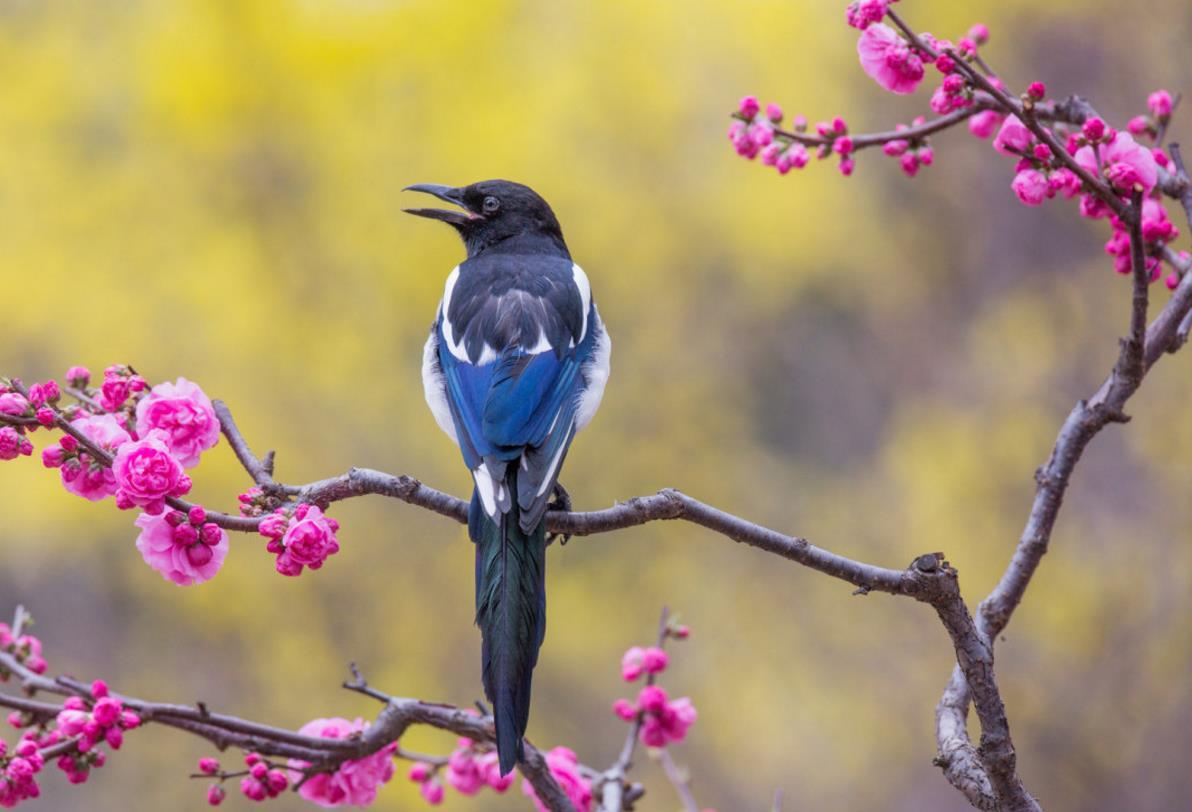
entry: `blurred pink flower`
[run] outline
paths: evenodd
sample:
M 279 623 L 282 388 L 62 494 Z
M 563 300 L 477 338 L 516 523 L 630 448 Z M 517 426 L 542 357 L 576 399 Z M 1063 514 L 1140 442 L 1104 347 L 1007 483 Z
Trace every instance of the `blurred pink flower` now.
M 379 786 L 390 781 L 395 772 L 393 755 L 398 746 L 397 742 L 391 742 L 379 751 L 361 759 L 346 761 L 333 773 L 320 773 L 307 780 L 297 792 L 305 799 L 325 807 L 348 805 L 368 806 L 375 800 Z M 366 729 L 367 724 L 361 717 L 352 722 L 342 718 L 314 719 L 298 730 L 300 734 L 325 738 L 338 739 Z M 290 760 L 291 780 L 297 782 L 303 777 L 298 771 L 307 766 L 306 762 Z
M 1048 177 L 1037 169 L 1027 168 L 1018 172 L 1012 182 L 1012 188 L 1020 201 L 1029 206 L 1038 206 L 1047 198 L 1049 190 Z
M 116 494 L 117 506 L 123 509 L 141 505 L 147 513 L 155 515 L 161 513 L 164 508 L 164 498 L 171 496 L 182 496 L 190 490 L 191 482 L 178 460 L 169 453 L 168 435 L 160 431 L 153 431 L 141 439 L 124 443 L 118 448 L 112 467 L 118 487 Z
M 29 404 L 26 398 L 22 395 L 16 392 L 4 392 L 0 394 L 0 413 L 17 416 L 26 414 Z
M 227 533 L 215 525 L 204 525 L 204 533 L 181 534 L 177 531 L 182 527 L 194 528 L 190 525 L 173 526 L 168 519 L 168 514 L 156 515 L 141 513 L 134 522 L 141 530 L 135 544 L 146 563 L 168 580 L 183 586 L 209 581 L 216 575 L 224 563 L 229 547 Z
M 1160 89 L 1150 94 L 1147 100 L 1147 105 L 1151 112 L 1155 117 L 1160 119 L 1170 117 L 1174 109 L 1174 105 L 1172 97 L 1168 91 Z
M 972 135 L 983 139 L 988 138 L 996 132 L 1002 123 L 1004 115 L 995 110 L 985 110 L 974 115 L 969 119 L 968 126 Z
M 1081 147 L 1074 156 L 1078 164 L 1092 174 L 1105 177 L 1116 190 L 1130 192 L 1137 186 L 1145 193 L 1149 193 L 1157 184 L 1157 166 L 1152 151 L 1136 143 L 1132 135 L 1126 132 L 1118 132 L 1110 143 L 1099 148 L 1099 156 L 1090 145 Z
M 1006 117 L 993 141 L 993 146 L 998 152 L 1008 155 L 1022 154 L 1028 152 L 1035 137 L 1017 116 L 1011 115 Z
M 644 672 L 644 649 L 636 646 L 626 650 L 622 658 L 621 665 L 621 672 L 623 680 L 630 682 L 637 680 Z
M 220 426 L 210 400 L 197 384 L 180 377 L 176 383 L 163 383 L 153 387 L 147 395 L 138 402 L 136 410 L 136 428 L 138 435 L 144 436 L 154 429 L 164 430 L 168 437 L 167 444 L 170 451 L 185 467 L 190 468 L 198 463 L 201 453 L 217 444 L 220 432 Z
M 858 52 L 863 70 L 885 89 L 896 94 L 908 94 L 913 92 L 924 78 L 924 67 L 921 57 L 891 28 L 885 24 L 877 23 L 866 27 L 858 41 Z
M 578 812 L 590 812 L 593 799 L 591 785 L 579 772 L 577 755 L 567 747 L 557 747 L 544 754 L 547 765 L 555 779 L 572 802 Z M 530 783 L 523 779 L 522 786 L 523 794 L 531 798 L 538 812 L 549 812 L 548 808 L 539 799 Z

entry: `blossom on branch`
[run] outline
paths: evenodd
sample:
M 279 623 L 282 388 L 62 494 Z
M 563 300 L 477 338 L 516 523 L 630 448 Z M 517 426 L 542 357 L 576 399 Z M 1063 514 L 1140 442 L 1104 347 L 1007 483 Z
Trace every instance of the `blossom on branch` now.
M 398 746 L 397 742 L 392 742 L 372 754 L 360 759 L 345 761 L 330 773 L 318 773 L 306 779 L 298 791 L 303 798 L 324 807 L 334 807 L 346 805 L 368 806 L 375 800 L 378 788 L 392 779 L 395 771 L 393 756 Z M 298 730 L 299 734 L 332 739 L 342 739 L 365 730 L 369 725 L 361 718 L 351 721 L 337 717 L 312 720 Z M 290 780 L 296 782 L 303 779 L 302 770 L 310 766 L 305 762 L 290 759 Z
M 170 452 L 167 433 L 156 429 L 142 439 L 121 444 L 111 466 L 117 483 L 116 502 L 119 509 L 128 509 L 135 506 L 143 507 L 147 513 L 155 515 L 163 511 L 166 498 L 184 496 L 191 488 L 191 480 L 184 472 L 181 464 Z
M 585 779 L 579 769 L 578 759 L 575 752 L 565 747 L 556 747 L 544 754 L 544 758 L 551 773 L 573 804 L 578 812 L 591 812 L 593 798 L 591 783 Z M 538 797 L 533 787 L 528 780 L 523 779 L 522 792 L 532 800 L 538 812 L 549 812 L 549 809 Z
M 135 545 L 148 565 L 160 573 L 165 579 L 182 586 L 205 582 L 214 577 L 222 566 L 229 548 L 227 532 L 213 523 L 206 522 L 203 508 L 195 506 L 188 514 L 173 510 L 157 515 L 142 513 L 134 522 L 141 530 Z
M 288 576 L 298 576 L 306 566 L 313 570 L 320 568 L 328 557 L 338 552 L 339 545 L 335 535 L 339 528 L 339 522 L 325 515 L 318 506 L 302 503 L 292 508 L 280 508 L 263 518 L 258 528 L 260 533 L 270 539 L 266 550 L 277 555 L 276 568 L 279 573 Z
M 155 429 L 165 432 L 168 450 L 188 469 L 197 464 L 202 453 L 218 443 L 220 426 L 211 401 L 198 385 L 180 376 L 175 383 L 163 383 L 153 387 L 136 405 L 136 428 L 138 435 L 145 436 Z
M 898 94 L 912 94 L 923 79 L 925 72 L 922 56 L 893 29 L 881 23 L 866 26 L 856 45 L 863 70 L 886 90 Z
M 113 470 L 88 452 L 79 448 L 78 442 L 73 436 L 64 435 L 57 444 L 45 448 L 42 453 L 43 464 L 49 467 L 59 468 L 62 482 L 67 491 L 92 501 L 99 501 L 117 493 L 118 485 Z M 122 446 L 131 441 L 131 436 L 117 417 L 111 414 L 93 415 L 89 414 L 72 421 L 72 425 L 96 446 L 110 453 L 114 453 Z

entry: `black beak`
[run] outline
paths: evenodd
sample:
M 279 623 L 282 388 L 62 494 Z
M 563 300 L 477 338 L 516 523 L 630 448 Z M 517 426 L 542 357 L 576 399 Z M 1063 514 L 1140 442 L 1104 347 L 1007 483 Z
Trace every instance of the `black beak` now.
M 403 191 L 414 191 L 430 194 L 443 200 L 461 207 L 464 211 L 424 208 L 408 208 L 402 210 L 414 215 L 442 221 L 458 227 L 479 219 L 483 219 L 481 215 L 471 212 L 463 202 L 461 189 L 437 184 L 417 184 L 406 187 Z

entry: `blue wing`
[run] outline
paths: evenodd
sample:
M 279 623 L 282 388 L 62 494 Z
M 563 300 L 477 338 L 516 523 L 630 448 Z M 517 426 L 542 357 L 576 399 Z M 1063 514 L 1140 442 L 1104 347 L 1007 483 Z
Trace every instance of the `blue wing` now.
M 527 532 L 541 520 L 575 430 L 575 415 L 584 380 L 581 370 L 594 351 L 596 331 L 590 328 L 580 343 L 561 352 L 552 349 L 532 354 L 519 347 L 507 348 L 485 364 L 474 364 L 453 355 L 444 336 L 441 314 L 436 326 L 439 336 L 439 361 L 444 377 L 445 391 L 464 460 L 474 474 L 484 509 L 491 515 L 508 512 L 513 498 L 518 500 L 519 522 Z M 516 495 L 505 487 L 508 465 L 518 465 Z

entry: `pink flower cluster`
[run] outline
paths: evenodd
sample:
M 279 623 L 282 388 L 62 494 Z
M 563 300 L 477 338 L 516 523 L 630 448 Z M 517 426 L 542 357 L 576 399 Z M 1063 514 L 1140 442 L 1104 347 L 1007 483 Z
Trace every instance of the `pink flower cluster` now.
M 16 661 L 35 674 L 43 674 L 47 669 L 47 663 L 42 655 L 42 645 L 39 639 L 26 633 L 14 637 L 12 628 L 7 624 L 0 621 L 0 651 L 11 655 Z M 5 668 L 0 664 L 0 681 L 6 681 L 9 675 Z
M 103 382 L 100 389 L 100 405 L 106 412 L 116 412 L 123 408 L 129 397 L 141 392 L 146 388 L 146 381 L 126 365 L 114 365 L 105 369 Z M 87 369 L 80 367 L 72 367 L 67 374 L 67 380 L 84 377 L 89 378 L 89 374 L 81 375 Z
M 556 747 L 544 754 L 544 758 L 551 773 L 578 812 L 590 812 L 593 800 L 592 784 L 585 779 L 579 769 L 578 758 L 573 751 L 565 747 Z M 522 793 L 531 799 L 535 806 L 537 812 L 549 812 L 549 808 L 539 799 L 533 787 L 528 780 L 522 779 Z
M 104 681 L 96 680 L 91 687 L 93 703 L 90 707 L 82 697 L 74 696 L 66 699 L 56 719 L 57 730 L 62 737 L 78 737 L 77 754 L 67 754 L 60 757 L 57 764 L 66 774 L 71 783 L 82 783 L 87 780 L 91 768 L 102 767 L 105 762 L 103 754 L 94 749 L 99 743 L 106 742 L 114 751 L 122 747 L 124 732 L 140 726 L 141 719 L 135 712 L 125 709 L 121 701 L 111 695 Z
M 514 779 L 512 774 L 500 775 L 497 753 L 493 749 L 477 747 L 471 739 L 461 738 L 448 760 L 446 771 L 446 782 L 463 795 L 474 795 L 486 786 L 499 793 L 505 792 L 512 784 Z
M 438 768 L 435 768 L 424 762 L 416 762 L 409 771 L 409 779 L 413 782 L 418 784 L 420 793 L 427 802 L 432 805 L 438 805 L 443 802 L 445 795 L 444 787 L 438 776 Z
M 245 755 L 245 761 L 249 774 L 240 780 L 240 791 L 248 799 L 258 802 L 277 797 L 288 788 L 290 780 L 285 771 L 270 766 L 258 753 L 250 752 Z M 208 790 L 208 804 L 219 805 L 222 801 L 224 796 L 221 788 L 215 786 Z M 305 787 L 300 792 L 306 798 Z M 221 789 L 218 793 L 212 789 Z M 337 804 L 322 804 L 331 806 Z
M 1146 102 L 1151 116 L 1141 115 L 1132 118 L 1126 127 L 1132 135 L 1140 136 L 1145 135 L 1156 139 L 1159 133 L 1169 122 L 1174 109 L 1175 103 L 1170 93 L 1166 90 L 1160 89 L 1150 94 Z
M 165 498 L 188 493 L 191 481 L 181 469 L 197 464 L 200 454 L 218 442 L 219 425 L 210 400 L 197 385 L 180 377 L 176 383 L 163 383 L 146 392 L 143 380 L 124 365 L 108 367 L 99 403 L 110 413 L 79 412 L 70 423 L 92 443 L 115 457 L 111 468 L 82 448 L 73 436 L 67 435 L 41 452 L 44 466 L 59 469 L 65 489 L 94 502 L 114 495 L 122 509 L 138 506 L 155 515 L 163 511 Z M 84 367 L 72 367 L 65 376 L 72 387 L 85 389 L 90 374 Z M 54 403 L 60 391 L 51 380 L 41 386 L 46 403 Z M 130 396 L 143 392 L 135 407 L 135 425 L 127 412 L 121 411 Z M 53 424 L 54 412 L 43 407 L 49 414 L 49 425 Z
M 186 513 L 174 509 L 158 515 L 143 513 L 137 517 L 135 524 L 141 531 L 136 541 L 136 546 L 146 563 L 161 574 L 165 579 L 182 586 L 205 582 L 214 577 L 222 566 L 229 549 L 228 534 L 217 525 L 207 521 L 206 511 L 196 504 Z
M 848 5 L 846 11 L 846 20 L 849 25 L 864 31 L 870 26 L 881 21 L 885 16 L 888 5 L 897 0 L 858 0 Z
M 78 441 L 71 435 L 64 434 L 56 444 L 43 449 L 42 462 L 46 467 L 59 469 L 62 483 L 66 490 L 91 501 L 98 501 L 115 494 L 118 490 L 115 474 L 112 469 L 86 451 L 80 449 Z M 117 417 L 111 414 L 94 415 L 85 414 L 72 421 L 72 425 L 94 445 L 113 454 L 123 445 L 131 441 L 131 436 Z
M 621 665 L 622 678 L 628 682 L 636 681 L 644 674 L 652 676 L 663 672 L 669 663 L 669 657 L 663 648 L 655 646 L 647 648 L 632 647 L 626 651 L 622 658 Z
M 888 156 L 898 158 L 903 172 L 909 177 L 914 177 L 921 167 L 931 166 L 934 162 L 934 151 L 924 138 L 910 140 L 906 139 L 897 139 L 886 142 L 883 146 L 883 152 Z M 916 127 L 924 123 L 925 119 L 921 116 L 915 118 L 912 122 L 912 126 Z M 895 129 L 900 132 L 909 129 L 906 125 L 898 124 Z
M 390 781 L 395 772 L 393 756 L 397 749 L 397 742 L 392 742 L 376 752 L 361 759 L 345 761 L 332 773 L 320 773 L 308 778 L 298 791 L 303 798 L 325 807 L 348 805 L 367 806 L 375 800 L 378 787 Z M 343 738 L 366 730 L 367 724 L 361 717 L 352 722 L 342 718 L 314 719 L 297 731 L 304 735 L 335 739 Z M 302 777 L 301 771 L 310 765 L 302 761 L 290 760 L 290 779 L 298 782 Z
M 35 739 L 23 738 L 10 753 L 7 744 L 0 739 L 0 808 L 11 808 L 25 800 L 37 799 L 40 795 L 40 789 L 36 781 L 36 776 L 43 768 L 45 763 Z
M 318 506 L 302 503 L 293 508 L 280 508 L 263 518 L 257 530 L 260 534 L 270 539 L 266 550 L 277 555 L 276 568 L 281 575 L 298 576 L 306 566 L 313 570 L 320 568 L 328 557 L 339 551 L 339 545 L 335 535 L 339 528 L 338 521 L 326 516 Z
M 644 721 L 639 736 L 645 746 L 658 748 L 682 741 L 697 717 L 697 711 L 688 696 L 670 700 L 666 691 L 660 685 L 645 685 L 640 691 L 635 704 L 623 699 L 616 700 L 613 707 L 616 715 L 626 721 L 633 721 L 640 715 Z
M 645 675 L 647 683 L 639 692 L 636 702 L 618 698 L 613 704 L 613 712 L 623 720 L 632 722 L 640 719 L 642 723 L 639 738 L 648 747 L 663 747 L 670 743 L 682 741 L 697 717 L 696 710 L 688 697 L 670 700 L 665 690 L 654 683 L 657 676 L 665 671 L 669 663 L 669 657 L 661 645 L 647 648 L 633 647 L 626 651 L 621 660 L 621 675 L 626 682 L 633 682 Z M 689 629 L 671 619 L 664 630 L 664 638 L 685 639 L 689 636 Z
M 1144 242 L 1150 247 L 1160 247 L 1172 242 L 1179 236 L 1179 230 L 1171 221 L 1161 201 L 1149 197 L 1143 200 L 1141 230 Z M 1114 257 L 1114 269 L 1121 274 L 1131 274 L 1133 265 L 1128 227 L 1115 215 L 1110 215 L 1110 222 L 1114 232 L 1104 246 L 1106 253 Z M 1162 274 L 1162 265 L 1158 257 L 1147 255 L 1145 260 L 1150 282 L 1156 282 Z M 1166 286 L 1172 290 L 1178 285 L 1180 278 L 1178 272 L 1172 271 L 1165 279 Z M 1178 255 L 1186 263 L 1192 255 L 1185 251 Z

